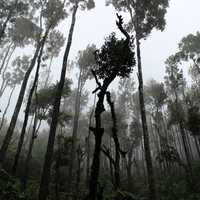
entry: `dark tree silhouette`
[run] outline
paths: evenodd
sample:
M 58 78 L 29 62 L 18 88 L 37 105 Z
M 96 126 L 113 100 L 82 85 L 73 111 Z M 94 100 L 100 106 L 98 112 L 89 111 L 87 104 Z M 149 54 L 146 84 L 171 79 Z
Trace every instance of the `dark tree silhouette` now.
M 105 110 L 104 105 L 104 99 L 106 95 L 108 87 L 111 83 L 117 76 L 123 78 L 128 77 L 132 70 L 135 64 L 134 53 L 132 50 L 132 43 L 131 38 L 128 34 L 123 27 L 123 20 L 121 16 L 117 15 L 118 18 L 117 25 L 121 32 L 125 35 L 126 39 L 118 40 L 113 32 L 106 40 L 104 44 L 100 50 L 95 51 L 95 56 L 97 67 L 92 72 L 95 78 L 97 84 L 97 88 L 92 92 L 94 93 L 98 92 L 97 97 L 98 95 L 98 100 L 96 105 L 95 114 L 95 127 L 90 127 L 90 130 L 94 133 L 95 139 L 95 146 L 92 164 L 91 168 L 91 172 L 89 188 L 89 194 L 88 198 L 91 200 L 95 200 L 98 194 L 97 187 L 99 174 L 100 162 L 100 158 L 102 138 L 104 133 L 104 129 L 102 128 L 101 115 Z M 103 83 L 100 83 L 99 79 L 103 79 Z

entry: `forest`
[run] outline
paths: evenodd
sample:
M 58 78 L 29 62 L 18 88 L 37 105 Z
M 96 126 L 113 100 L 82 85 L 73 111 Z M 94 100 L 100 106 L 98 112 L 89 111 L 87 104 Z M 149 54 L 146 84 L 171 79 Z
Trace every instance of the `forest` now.
M 166 16 L 173 1 L 165 0 L 0 0 L 0 200 L 200 200 L 200 33 L 198 29 L 194 32 L 186 27 L 188 33 L 180 39 L 172 53 L 167 56 L 162 64 L 164 74 L 160 82 L 151 74 L 151 79 L 145 80 L 144 75 L 147 69 L 154 75 L 157 69 L 148 69 L 142 45 L 148 42 L 149 38 L 158 32 L 164 35 L 167 24 Z M 115 31 L 103 36 L 103 40 L 96 44 L 93 39 L 96 27 L 88 27 L 92 20 L 101 20 L 102 29 L 106 29 L 106 24 L 109 20 L 114 26 Z M 103 2 L 100 19 L 90 17 L 90 21 L 81 21 L 86 25 L 80 26 L 80 17 L 98 11 L 97 4 Z M 89 38 L 89 42 L 84 49 L 81 43 L 74 47 L 79 37 Z M 114 14 L 112 18 L 104 18 L 104 9 L 113 8 Z M 148 53 L 157 55 L 157 60 L 164 47 Z M 84 27 L 84 32 L 77 32 Z

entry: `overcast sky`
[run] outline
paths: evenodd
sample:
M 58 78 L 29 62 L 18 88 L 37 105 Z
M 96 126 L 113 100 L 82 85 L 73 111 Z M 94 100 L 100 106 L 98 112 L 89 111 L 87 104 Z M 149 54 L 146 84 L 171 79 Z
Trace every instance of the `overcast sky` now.
M 157 31 L 153 31 L 149 38 L 142 42 L 142 64 L 143 68 L 144 80 L 146 81 L 152 78 L 162 82 L 165 72 L 164 62 L 167 58 L 177 50 L 177 46 L 182 37 L 186 36 L 190 33 L 194 33 L 200 29 L 200 0 L 171 0 L 166 17 L 166 27 L 163 32 Z M 73 39 L 72 47 L 70 53 L 70 59 L 74 59 L 79 49 L 80 50 L 85 49 L 87 45 L 94 43 L 99 47 L 104 43 L 104 38 L 112 32 L 119 32 L 116 27 L 115 23 L 116 19 L 116 13 L 112 6 L 105 7 L 105 0 L 96 0 L 96 8 L 90 11 L 84 11 L 86 12 L 78 11 L 77 21 L 74 34 Z M 53 66 L 53 73 L 54 79 L 58 79 L 60 76 L 60 71 L 62 64 L 62 60 L 65 46 L 59 57 L 54 61 Z M 65 20 L 59 27 L 59 28 L 67 38 L 71 17 Z M 8 96 L 8 92 L 1 100 L 1 108 L 5 108 Z M 12 111 L 16 103 L 16 98 L 13 98 L 9 114 L 10 116 L 12 113 Z M 19 90 L 14 93 L 17 98 Z M 185 74 L 186 74 L 187 69 L 186 65 L 184 68 Z M 135 68 L 134 73 L 138 72 Z M 122 13 L 123 17 L 126 15 Z M 23 54 L 24 50 L 20 52 Z

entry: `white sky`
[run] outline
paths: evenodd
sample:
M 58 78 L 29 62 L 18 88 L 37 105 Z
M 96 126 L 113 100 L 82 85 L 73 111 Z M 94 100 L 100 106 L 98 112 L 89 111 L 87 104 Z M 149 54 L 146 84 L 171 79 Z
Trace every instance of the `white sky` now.
M 200 14 L 199 10 L 200 6 L 200 0 L 171 0 L 170 5 L 166 17 L 166 27 L 163 32 L 157 31 L 153 31 L 149 38 L 142 43 L 142 61 L 144 78 L 145 82 L 150 79 L 153 78 L 159 81 L 162 81 L 165 73 L 165 69 L 164 62 L 167 58 L 169 56 L 174 53 L 177 49 L 178 42 L 185 36 L 190 33 L 194 33 L 200 29 Z M 100 47 L 102 43 L 103 45 L 104 38 L 112 32 L 118 32 L 115 23 L 116 17 L 116 13 L 112 6 L 105 7 L 105 0 L 96 0 L 96 8 L 90 11 L 79 11 L 77 17 L 77 21 L 73 38 L 73 41 L 70 53 L 70 59 L 74 59 L 78 51 L 84 49 L 89 44 L 93 43 Z M 60 71 L 62 64 L 62 60 L 64 51 L 64 47 L 60 55 L 53 63 L 53 73 L 54 79 L 58 79 L 60 75 Z M 64 22 L 58 27 L 64 34 L 67 38 L 70 23 L 71 17 Z M 14 108 L 18 94 L 18 90 L 14 93 L 16 98 L 13 98 L 12 105 L 9 113 L 12 114 L 12 109 Z M 1 105 L 2 111 L 5 106 L 7 101 L 5 97 L 1 99 Z M 184 67 L 185 74 L 188 68 Z M 134 73 L 138 72 L 135 68 Z

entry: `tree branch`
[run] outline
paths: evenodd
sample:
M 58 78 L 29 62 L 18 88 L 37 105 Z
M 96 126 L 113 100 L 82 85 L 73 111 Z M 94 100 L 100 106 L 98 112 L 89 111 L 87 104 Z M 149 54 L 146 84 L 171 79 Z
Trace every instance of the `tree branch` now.
M 126 38 L 128 43 L 130 42 L 130 36 L 127 31 L 123 28 L 123 22 L 124 24 L 122 16 L 117 13 L 116 16 L 117 14 L 118 21 L 116 21 L 116 24 L 120 31 L 124 34 Z

